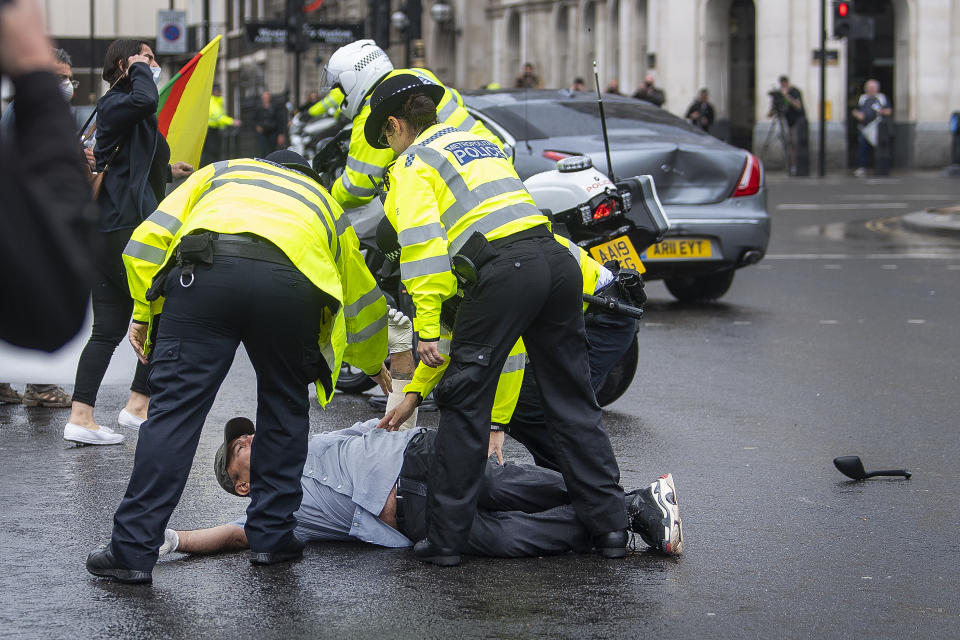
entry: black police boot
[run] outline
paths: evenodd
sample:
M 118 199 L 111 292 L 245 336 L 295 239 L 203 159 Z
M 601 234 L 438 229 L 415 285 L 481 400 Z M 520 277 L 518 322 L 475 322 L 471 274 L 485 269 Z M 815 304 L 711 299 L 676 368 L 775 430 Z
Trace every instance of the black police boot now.
M 415 556 L 419 561 L 433 564 L 445 567 L 458 566 L 461 562 L 461 557 L 460 553 L 453 549 L 442 547 L 433 543 L 427 537 L 417 543 L 414 547 Z
M 626 557 L 626 546 L 628 539 L 627 529 L 621 529 L 602 534 L 594 537 L 594 547 L 598 554 L 606 558 L 614 559 Z
M 119 582 L 136 584 L 152 582 L 152 572 L 129 569 L 114 558 L 111 546 L 108 544 L 103 547 L 90 553 L 86 561 L 86 570 L 95 576 L 111 578 Z
M 266 552 L 256 552 L 251 550 L 249 559 L 252 564 L 257 565 L 269 565 L 298 560 L 302 558 L 303 552 L 305 545 L 296 538 L 291 536 L 291 540 L 285 545 L 272 551 Z

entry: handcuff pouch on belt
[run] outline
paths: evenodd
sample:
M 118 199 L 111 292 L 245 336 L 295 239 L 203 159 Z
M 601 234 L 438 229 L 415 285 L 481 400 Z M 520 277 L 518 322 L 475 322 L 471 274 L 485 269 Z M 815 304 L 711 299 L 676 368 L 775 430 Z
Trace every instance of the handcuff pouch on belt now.
M 475 231 L 457 253 L 451 259 L 453 270 L 461 286 L 468 287 L 477 283 L 479 279 L 479 271 L 482 266 L 499 255 L 497 251 L 481 232 Z
M 185 288 L 191 286 L 194 280 L 194 270 L 197 264 L 212 265 L 214 257 L 213 233 L 207 232 L 184 236 L 180 241 L 177 247 L 175 256 L 177 265 L 181 268 L 180 283 Z

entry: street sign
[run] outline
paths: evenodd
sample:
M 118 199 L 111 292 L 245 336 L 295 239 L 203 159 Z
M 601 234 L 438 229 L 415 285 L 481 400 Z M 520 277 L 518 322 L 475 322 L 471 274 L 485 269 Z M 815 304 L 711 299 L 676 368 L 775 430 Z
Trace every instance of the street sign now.
M 827 49 L 825 61 L 827 65 L 837 65 L 839 60 L 838 50 Z M 812 51 L 812 60 L 814 64 L 819 64 L 821 57 L 821 51 L 816 49 Z
M 157 14 L 157 25 L 156 54 L 182 54 L 187 52 L 187 37 L 186 12 L 181 10 L 159 10 Z
M 364 25 L 360 23 L 305 23 L 302 28 L 306 41 L 340 46 L 362 38 L 364 33 Z M 284 46 L 287 42 L 287 27 L 285 22 L 280 21 L 245 22 L 245 28 L 247 40 L 252 43 L 264 46 Z

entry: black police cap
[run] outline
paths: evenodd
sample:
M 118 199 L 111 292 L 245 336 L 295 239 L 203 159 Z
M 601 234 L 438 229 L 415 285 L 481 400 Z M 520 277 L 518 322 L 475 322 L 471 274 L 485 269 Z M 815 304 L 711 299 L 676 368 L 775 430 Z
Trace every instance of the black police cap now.
M 411 73 L 402 73 L 383 80 L 375 89 L 370 100 L 371 112 L 366 121 L 364 128 L 364 135 L 367 142 L 371 147 L 380 149 L 388 147 L 379 142 L 381 131 L 385 122 L 390 115 L 396 115 L 408 97 L 414 93 L 423 93 L 432 99 L 435 105 L 439 103 L 445 91 L 443 86 L 422 80 L 419 76 Z

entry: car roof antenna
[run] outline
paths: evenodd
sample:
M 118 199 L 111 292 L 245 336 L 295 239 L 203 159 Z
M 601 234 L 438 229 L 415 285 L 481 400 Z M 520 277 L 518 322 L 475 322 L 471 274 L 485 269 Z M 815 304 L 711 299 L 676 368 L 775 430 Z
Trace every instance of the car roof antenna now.
M 616 182 L 612 165 L 611 158 L 609 141 L 605 117 L 604 107 L 601 94 L 599 82 L 597 61 L 593 60 L 593 72 L 599 107 L 599 112 L 602 128 L 604 146 L 608 171 L 608 176 L 611 182 Z

